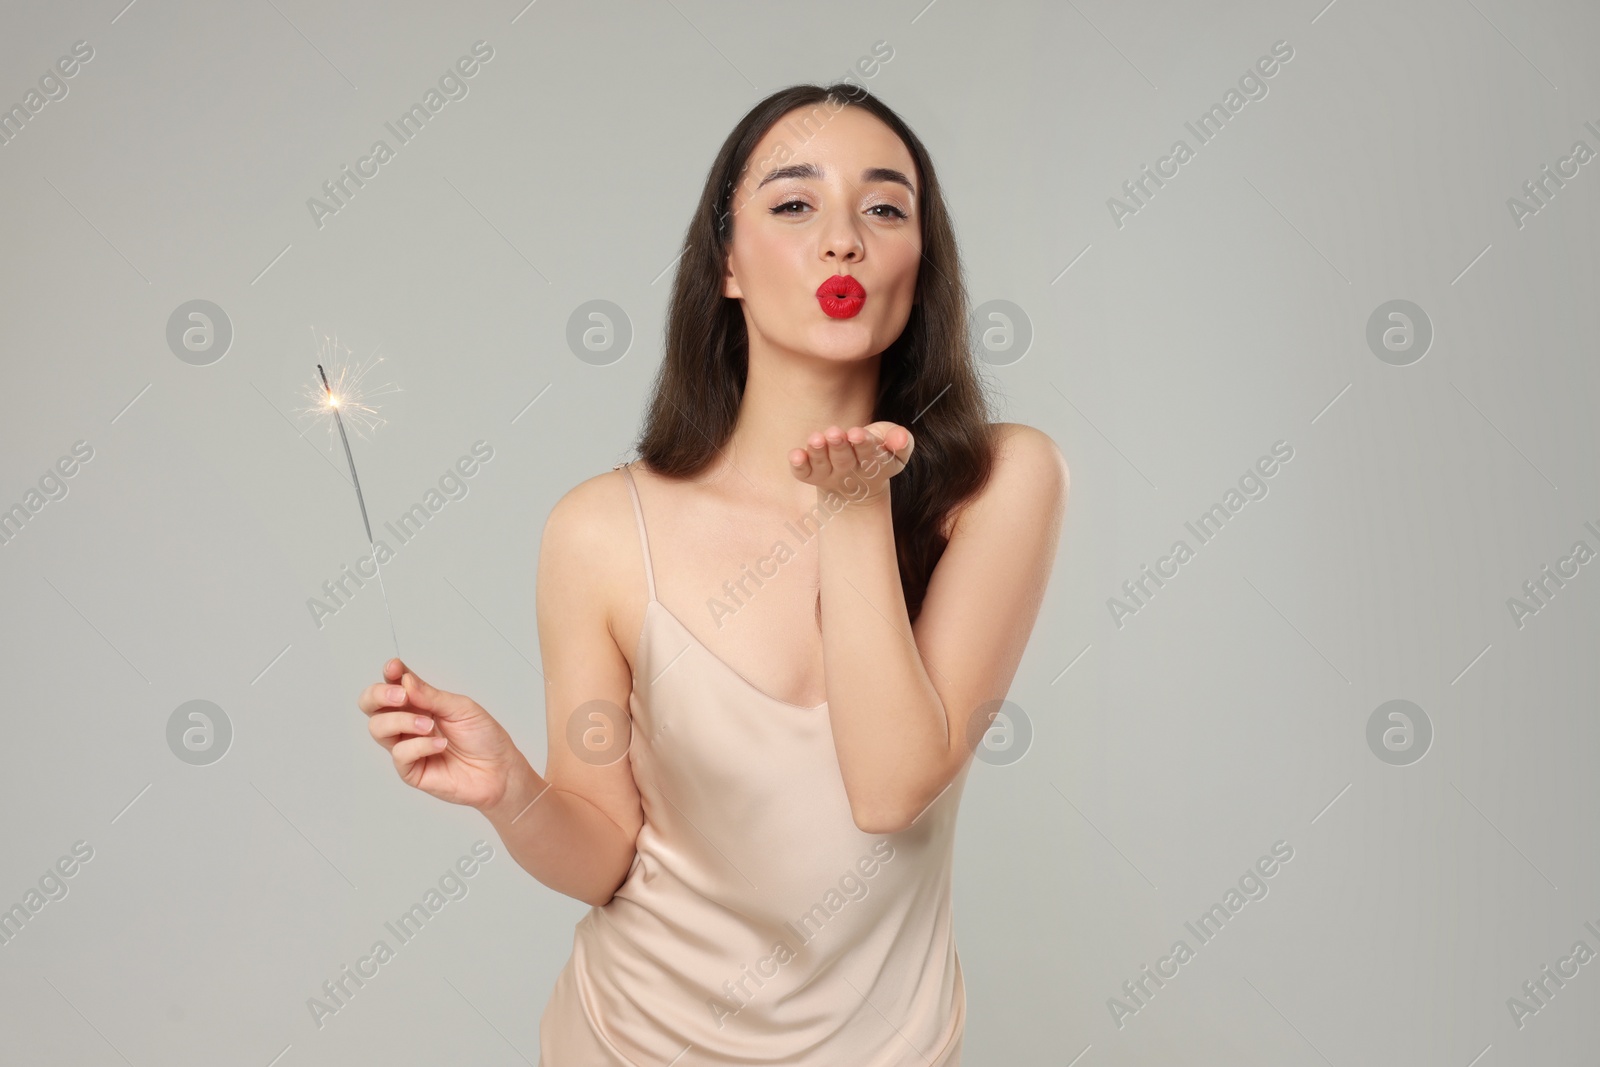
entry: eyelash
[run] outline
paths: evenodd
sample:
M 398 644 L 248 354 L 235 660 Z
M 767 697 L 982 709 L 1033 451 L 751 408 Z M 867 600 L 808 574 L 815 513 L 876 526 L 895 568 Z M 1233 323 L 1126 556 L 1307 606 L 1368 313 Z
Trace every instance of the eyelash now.
M 771 209 L 771 214 L 799 214 L 802 212 L 791 212 L 784 209 L 797 205 L 807 206 L 803 201 L 790 200 Z M 875 205 L 867 210 L 875 210 L 879 208 L 889 208 L 899 220 L 909 218 L 908 214 L 892 204 L 885 203 Z

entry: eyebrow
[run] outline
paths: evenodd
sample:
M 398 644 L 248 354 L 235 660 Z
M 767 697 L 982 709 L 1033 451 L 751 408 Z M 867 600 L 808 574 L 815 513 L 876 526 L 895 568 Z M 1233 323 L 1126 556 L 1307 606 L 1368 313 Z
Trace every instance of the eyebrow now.
M 758 185 L 757 190 L 772 181 L 791 178 L 820 180 L 823 176 L 822 171 L 812 163 L 797 163 L 777 168 L 766 175 Z M 902 184 L 915 195 L 915 189 L 912 183 L 903 172 L 892 168 L 882 167 L 869 167 L 862 172 L 861 179 L 862 184 L 889 182 Z

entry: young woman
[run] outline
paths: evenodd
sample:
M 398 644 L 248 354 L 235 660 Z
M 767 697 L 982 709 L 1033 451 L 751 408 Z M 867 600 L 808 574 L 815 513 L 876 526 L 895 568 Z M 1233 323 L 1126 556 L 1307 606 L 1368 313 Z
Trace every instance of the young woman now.
M 650 1067 L 747 1064 L 955 1067 L 960 1061 L 966 1001 L 951 912 L 952 834 L 970 756 L 1008 691 L 1037 616 L 1057 548 L 1068 486 L 1067 464 L 1048 436 L 1023 425 L 990 422 L 969 346 L 968 308 L 953 230 L 928 152 L 896 114 L 860 87 L 802 85 L 757 103 L 731 133 L 713 165 L 685 241 L 669 312 L 665 354 L 635 461 L 577 485 L 550 512 L 539 551 L 537 612 L 548 734 L 547 771 L 537 774 L 502 727 L 470 697 L 433 688 L 394 658 L 358 701 L 406 784 L 485 813 L 516 862 L 547 886 L 591 904 L 541 1020 L 541 1067 Z

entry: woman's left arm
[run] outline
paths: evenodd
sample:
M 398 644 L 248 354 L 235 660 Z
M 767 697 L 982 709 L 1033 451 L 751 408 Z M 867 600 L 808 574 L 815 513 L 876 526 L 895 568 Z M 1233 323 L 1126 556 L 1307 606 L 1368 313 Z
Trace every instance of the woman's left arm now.
M 887 477 L 874 492 L 849 503 L 823 525 L 820 546 L 822 628 L 829 716 L 845 787 L 856 826 L 868 833 L 894 833 L 912 824 L 961 771 L 996 708 L 1008 693 L 1037 617 L 1058 546 L 1070 477 L 1063 454 L 1046 434 L 1026 425 L 1003 424 L 990 480 L 961 513 L 930 580 L 918 621 L 911 625 L 898 572 Z M 816 471 L 819 500 L 848 472 L 856 453 L 870 455 L 872 440 L 853 446 L 847 440 L 810 455 L 809 470 Z M 885 442 L 900 439 L 895 427 L 884 435 Z

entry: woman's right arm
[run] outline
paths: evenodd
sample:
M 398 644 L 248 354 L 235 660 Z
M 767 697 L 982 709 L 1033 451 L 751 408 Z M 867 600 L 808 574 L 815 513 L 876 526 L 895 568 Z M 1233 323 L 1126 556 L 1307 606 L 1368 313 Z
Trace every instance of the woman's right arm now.
M 480 807 L 517 863 L 549 888 L 600 907 L 609 901 L 632 867 L 643 813 L 629 758 L 631 671 L 613 635 L 609 606 L 619 603 L 621 559 L 638 556 L 631 517 L 618 511 L 630 507 L 618 473 L 612 472 L 582 482 L 555 504 L 545 525 L 539 550 L 536 586 L 536 614 L 543 671 L 547 735 L 546 771 L 541 777 L 518 750 L 506 775 L 503 795 Z

